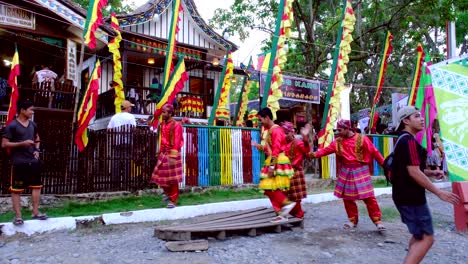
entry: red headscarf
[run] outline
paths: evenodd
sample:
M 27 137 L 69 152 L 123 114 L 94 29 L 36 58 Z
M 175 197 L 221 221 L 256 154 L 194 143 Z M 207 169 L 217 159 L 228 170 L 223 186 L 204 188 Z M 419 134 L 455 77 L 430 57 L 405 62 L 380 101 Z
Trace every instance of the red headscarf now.
M 352 129 L 351 121 L 349 120 L 339 120 L 337 124 L 337 128 L 348 129 Z
M 166 103 L 168 104 L 165 104 L 162 108 L 163 110 L 167 110 L 166 111 L 171 113 L 171 115 L 174 111 L 174 108 L 172 104 Z
M 281 127 L 283 128 L 286 133 L 288 133 L 292 131 L 294 131 L 294 125 L 290 122 L 286 121 L 281 123 Z

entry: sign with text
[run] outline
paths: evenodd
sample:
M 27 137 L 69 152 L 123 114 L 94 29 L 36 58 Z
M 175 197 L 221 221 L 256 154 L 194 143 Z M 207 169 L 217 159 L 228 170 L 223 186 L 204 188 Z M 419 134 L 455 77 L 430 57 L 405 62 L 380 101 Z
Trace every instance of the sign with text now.
M 76 60 L 77 54 L 77 45 L 74 41 L 67 39 L 67 50 L 66 75 L 66 79 L 68 80 L 72 80 L 74 83 L 74 85 L 77 85 L 77 58 Z
M 283 76 L 283 84 L 281 85 L 281 89 L 283 93 L 283 98 L 280 99 L 295 101 L 310 103 L 315 104 L 320 104 L 320 81 L 314 80 L 310 80 L 296 77 L 288 76 Z M 266 73 L 260 73 L 260 94 L 263 95 L 265 85 L 266 77 Z
M 10 6 L 0 4 L 0 24 L 19 27 L 31 29 L 35 30 L 35 15 L 29 11 L 17 8 Z

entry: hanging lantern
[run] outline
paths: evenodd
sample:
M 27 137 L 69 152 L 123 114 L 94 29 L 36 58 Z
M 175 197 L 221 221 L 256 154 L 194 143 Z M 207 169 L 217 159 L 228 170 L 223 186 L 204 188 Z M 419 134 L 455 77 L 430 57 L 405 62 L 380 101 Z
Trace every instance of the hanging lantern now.
M 219 59 L 216 57 L 214 57 L 212 62 L 213 66 L 218 66 L 219 64 Z
M 155 64 L 155 58 L 151 57 L 147 59 L 147 63 L 151 65 Z

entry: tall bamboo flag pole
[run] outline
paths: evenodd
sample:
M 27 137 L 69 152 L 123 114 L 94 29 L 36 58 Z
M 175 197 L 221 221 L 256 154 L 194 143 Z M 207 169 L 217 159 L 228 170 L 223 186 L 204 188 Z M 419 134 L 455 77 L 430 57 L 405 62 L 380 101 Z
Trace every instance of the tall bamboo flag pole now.
M 271 82 L 273 74 L 273 70 L 274 64 L 277 54 L 276 50 L 277 50 L 278 43 L 280 32 L 281 27 L 281 23 L 284 11 L 284 4 L 285 0 L 280 0 L 279 8 L 277 16 L 276 24 L 275 33 L 273 37 L 272 47 L 270 53 L 271 53 L 269 63 L 265 84 L 263 96 L 262 101 L 261 108 L 265 108 L 267 105 L 267 101 L 269 94 L 269 93 L 271 86 Z
M 251 75 L 247 72 L 251 69 L 252 65 L 252 58 L 251 56 L 246 70 L 246 74 L 243 79 L 243 84 L 241 90 L 235 112 L 234 121 L 234 125 L 239 126 L 238 119 L 239 117 L 242 118 L 242 113 L 239 112 L 243 109 L 244 109 L 248 102 L 248 98 L 246 103 L 244 98 L 244 92 L 248 94 L 247 88 L 248 89 L 249 88 L 249 84 L 248 84 L 250 76 Z
M 331 69 L 330 79 L 329 84 L 327 91 L 327 93 L 322 120 L 321 128 L 322 130 L 325 126 L 327 121 L 327 114 L 329 110 L 329 105 L 330 99 L 334 85 L 335 78 L 338 61 L 339 58 L 340 46 L 342 40 L 343 30 L 343 26 L 342 22 L 338 32 L 338 34 L 337 41 L 335 45 L 335 50 L 333 58 L 333 63 Z M 346 8 L 347 0 L 343 0 L 342 6 L 343 4 L 342 18 L 341 20 L 343 21 L 346 14 Z
M 337 46 L 339 47 L 339 51 L 336 55 L 337 61 L 334 68 L 335 70 L 333 75 L 331 75 L 330 84 L 332 84 L 331 89 L 329 89 L 328 97 L 328 101 L 325 106 L 327 111 L 324 114 L 325 120 L 324 125 L 320 132 L 318 141 L 320 149 L 328 146 L 332 142 L 334 133 L 333 130 L 339 116 L 340 108 L 340 98 L 341 94 L 346 88 L 345 83 L 346 85 L 345 75 L 347 72 L 347 64 L 349 61 L 349 54 L 351 51 L 352 33 L 354 30 L 354 26 L 356 19 L 352 7 L 351 0 L 346 0 L 344 7 L 345 10 L 339 35 L 342 35 L 338 40 Z
M 88 45 L 90 49 L 94 49 L 96 46 L 96 39 L 95 32 L 99 27 L 102 23 L 102 11 L 107 4 L 107 0 L 90 0 L 89 6 L 88 8 L 86 22 L 84 27 L 83 36 L 83 41 L 81 44 L 80 57 L 78 69 L 78 73 L 82 74 L 81 73 L 83 68 L 85 45 Z M 79 74 L 75 95 L 75 101 L 73 119 L 73 124 L 75 124 L 77 117 L 77 112 L 79 100 L 79 96 L 81 85 L 81 77 Z
M 180 21 L 179 14 L 184 10 L 181 4 L 181 0 L 173 0 L 173 6 L 171 22 L 168 40 L 168 44 L 166 54 L 166 58 L 162 83 L 163 87 L 161 94 L 161 98 L 165 96 L 166 92 L 168 89 L 167 85 L 168 85 L 173 66 L 172 64 L 174 56 L 175 49 L 176 43 L 176 37 L 179 31 L 178 22 Z M 156 130 L 158 125 L 163 118 L 158 114 L 161 110 L 158 108 L 159 104 L 158 104 L 153 115 L 153 119 L 152 124 L 150 128 Z M 161 139 L 161 133 L 159 133 L 159 143 Z M 171 101 L 166 103 L 172 103 Z
M 230 51 L 229 47 L 226 52 L 223 69 L 219 80 L 218 85 L 215 96 L 214 102 L 210 115 L 208 123 L 208 125 L 214 125 L 214 120 L 216 111 L 218 107 L 221 90 L 223 86 L 227 68 L 228 64 L 228 58 Z
M 293 21 L 293 16 L 292 5 L 295 0 L 285 0 L 280 2 L 277 25 L 272 48 L 272 52 L 269 65 L 265 90 L 264 92 L 268 91 L 267 96 L 263 98 L 262 105 L 265 105 L 271 109 L 274 121 L 276 118 L 276 113 L 280 108 L 279 101 L 283 96 L 281 89 L 281 86 L 283 82 L 283 77 L 282 70 L 284 67 L 287 60 L 287 52 L 284 48 L 287 40 L 291 35 L 291 29 Z
M 163 85 L 163 93 L 166 89 L 166 86 L 169 80 L 169 76 L 171 72 L 171 68 L 173 60 L 176 43 L 176 36 L 178 32 L 178 21 L 180 20 L 179 15 L 182 7 L 181 4 L 181 0 L 173 0 L 173 9 L 170 27 L 166 57 L 163 79 L 162 83 Z
M 425 52 L 423 48 L 421 43 L 418 43 L 417 50 L 416 48 L 417 54 L 417 59 L 413 76 L 412 84 L 411 88 L 409 92 L 408 102 L 407 105 L 410 106 L 414 105 L 415 103 L 418 92 L 419 85 L 422 73 L 423 64 L 425 55 Z
M 371 133 L 374 133 L 376 124 L 376 118 L 377 116 L 375 112 L 376 108 L 376 106 L 380 98 L 382 91 L 383 84 L 385 79 L 385 75 L 388 62 L 388 59 L 393 49 L 391 42 L 393 38 L 393 37 L 390 32 L 391 31 L 388 31 L 385 38 L 385 42 L 382 53 L 382 59 L 378 78 L 377 89 L 373 102 L 371 110 L 371 116 L 369 122 L 368 128 Z

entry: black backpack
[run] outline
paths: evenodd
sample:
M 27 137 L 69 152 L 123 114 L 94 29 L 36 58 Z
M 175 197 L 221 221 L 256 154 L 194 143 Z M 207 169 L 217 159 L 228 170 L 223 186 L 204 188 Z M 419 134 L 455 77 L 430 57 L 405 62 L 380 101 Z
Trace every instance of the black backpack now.
M 394 146 L 393 150 L 385 159 L 383 163 L 384 174 L 387 181 L 387 185 L 389 185 L 391 182 L 392 184 L 391 177 L 391 173 L 394 156 L 394 152 L 396 148 L 399 141 L 406 135 L 406 133 L 399 136 Z

